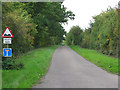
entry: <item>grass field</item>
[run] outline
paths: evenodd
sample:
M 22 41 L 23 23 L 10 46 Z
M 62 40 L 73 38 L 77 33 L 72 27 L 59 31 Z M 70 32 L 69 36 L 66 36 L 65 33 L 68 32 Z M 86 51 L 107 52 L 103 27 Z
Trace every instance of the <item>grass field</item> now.
M 3 77 L 2 78 L 2 88 L 29 88 L 31 87 L 46 74 L 47 71 L 51 61 L 52 56 L 55 50 L 58 46 L 52 46 L 50 47 L 37 49 L 29 52 L 25 54 L 25 55 L 18 59 L 16 59 L 16 61 L 24 63 L 24 68 L 20 70 L 3 70 L 2 73 Z
M 118 59 L 116 58 L 110 57 L 102 54 L 94 50 L 92 50 L 81 48 L 78 46 L 70 46 L 70 48 L 71 48 L 75 51 L 80 55 L 86 59 L 100 67 L 105 70 L 109 72 L 114 74 L 118 74 Z
M 0 70 L 0 90 L 2 89 L 2 70 Z

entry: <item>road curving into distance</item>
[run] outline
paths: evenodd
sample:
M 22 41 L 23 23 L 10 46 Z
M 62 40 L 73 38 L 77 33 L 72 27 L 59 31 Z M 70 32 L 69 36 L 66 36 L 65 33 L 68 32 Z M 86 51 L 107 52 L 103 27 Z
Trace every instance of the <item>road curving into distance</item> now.
M 118 76 L 113 74 L 111 74 L 103 70 L 92 63 L 88 61 L 79 55 L 71 49 L 69 47 L 65 46 L 59 46 L 61 47 L 57 48 L 53 55 L 51 65 L 45 77 L 41 80 L 39 84 L 37 84 L 31 88 L 118 88 Z

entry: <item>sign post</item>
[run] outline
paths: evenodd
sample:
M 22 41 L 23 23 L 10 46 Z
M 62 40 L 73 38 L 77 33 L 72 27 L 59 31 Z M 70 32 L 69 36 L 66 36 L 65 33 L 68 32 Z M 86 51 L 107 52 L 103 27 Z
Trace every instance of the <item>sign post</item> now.
M 10 48 L 3 48 L 3 56 L 6 57 L 11 57 L 12 55 L 12 49 Z
M 3 43 L 6 44 L 12 44 L 11 40 L 13 39 L 10 38 L 3 38 Z
M 6 44 L 7 46 L 7 48 L 3 48 L 3 56 L 6 57 L 12 57 L 12 50 L 13 49 L 9 48 L 9 44 L 12 44 L 12 39 L 10 39 L 14 37 L 11 31 L 8 26 L 7 26 L 2 35 L 1 36 L 3 39 L 3 44 Z

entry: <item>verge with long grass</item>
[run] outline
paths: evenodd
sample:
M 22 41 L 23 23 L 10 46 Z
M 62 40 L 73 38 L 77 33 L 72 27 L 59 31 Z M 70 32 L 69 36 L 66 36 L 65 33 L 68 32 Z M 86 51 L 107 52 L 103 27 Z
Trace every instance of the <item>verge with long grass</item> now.
M 31 51 L 27 53 L 23 56 L 18 59 L 16 59 L 17 62 L 21 62 L 25 65 L 24 66 L 22 69 L 18 70 L 2 70 L 2 88 L 30 88 L 39 80 L 45 75 L 50 65 L 50 64 L 52 57 L 53 54 L 55 50 L 58 46 L 50 46 L 52 47 L 41 48 Z
M 105 70 L 109 72 L 114 74 L 118 74 L 118 58 L 110 57 L 101 53 L 100 53 L 95 50 L 85 49 L 78 46 L 68 46 L 71 48 L 80 55 L 89 61 L 100 67 Z

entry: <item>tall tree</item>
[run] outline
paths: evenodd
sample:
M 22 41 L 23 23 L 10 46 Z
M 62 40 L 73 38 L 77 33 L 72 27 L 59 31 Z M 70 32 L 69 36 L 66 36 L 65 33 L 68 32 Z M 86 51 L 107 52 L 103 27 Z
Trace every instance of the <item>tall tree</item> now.
M 67 39 L 66 37 L 67 44 L 78 45 L 80 45 L 82 41 L 82 34 L 81 33 L 83 32 L 81 28 L 78 26 L 73 26 L 70 30 L 68 34 L 67 35 Z

